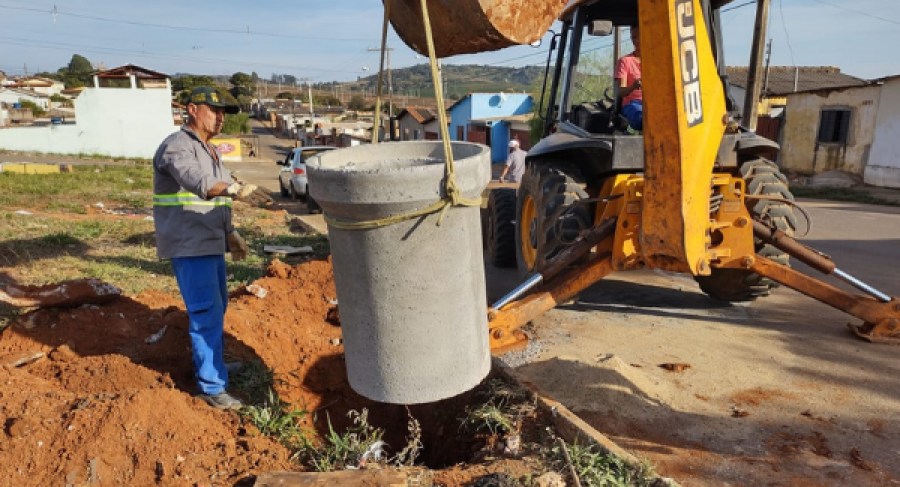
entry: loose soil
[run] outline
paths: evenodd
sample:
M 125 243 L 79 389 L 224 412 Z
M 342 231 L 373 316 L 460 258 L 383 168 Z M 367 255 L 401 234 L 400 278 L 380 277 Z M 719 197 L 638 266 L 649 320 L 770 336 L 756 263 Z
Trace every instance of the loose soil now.
M 0 335 L 0 364 L 29 352 L 43 352 L 45 357 L 24 366 L 0 366 L 0 476 L 12 485 L 251 485 L 256 474 L 267 471 L 302 469 L 283 445 L 260 435 L 236 413 L 214 410 L 192 396 L 194 390 L 186 316 L 179 296 L 147 290 L 136 296 L 122 297 L 110 303 L 69 309 L 40 309 L 21 316 Z M 335 302 L 336 297 L 330 261 L 312 261 L 292 266 L 275 260 L 256 284 L 269 291 L 263 300 L 238 290 L 230 297 L 225 328 L 228 360 L 259 361 L 275 371 L 280 398 L 312 413 L 306 425 L 321 434 L 328 432 L 328 419 L 338 432 L 350 424 L 347 411 L 368 409 L 370 424 L 383 429 L 393 454 L 405 445 L 409 414 L 422 422 L 425 464 L 439 469 L 434 478 L 437 485 L 464 485 L 488 473 L 503 472 L 518 477 L 541 470 L 528 459 L 507 458 L 491 462 L 485 461 L 484 441 L 461 436 L 458 420 L 471 396 L 462 396 L 434 405 L 406 407 L 374 403 L 353 392 L 347 381 Z M 463 465 L 479 450 L 483 453 L 476 465 Z M 164 331 L 159 341 L 148 339 Z

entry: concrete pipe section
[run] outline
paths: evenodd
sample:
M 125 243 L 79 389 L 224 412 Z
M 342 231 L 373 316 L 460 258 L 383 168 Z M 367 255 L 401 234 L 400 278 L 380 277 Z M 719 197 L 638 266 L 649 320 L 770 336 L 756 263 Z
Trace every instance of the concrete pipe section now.
M 427 403 L 451 397 L 475 387 L 490 370 L 490 358 L 479 207 L 455 207 L 448 210 L 440 227 L 436 213 L 379 228 L 363 230 L 347 230 L 328 225 L 350 386 L 363 396 L 381 402 L 401 404 Z M 444 196 L 445 158 L 441 142 L 400 142 L 358 146 L 325 153 L 308 165 L 311 194 L 329 217 L 341 221 L 365 221 L 407 213 L 427 207 Z M 490 179 L 490 148 L 466 142 L 452 142 L 457 185 L 466 198 L 478 198 Z
M 428 7 L 437 58 L 496 50 L 519 44 L 529 44 L 541 39 L 567 5 L 567 0 L 428 0 Z M 384 0 L 390 11 L 390 22 L 399 36 L 410 48 L 423 55 L 428 55 L 420 0 Z

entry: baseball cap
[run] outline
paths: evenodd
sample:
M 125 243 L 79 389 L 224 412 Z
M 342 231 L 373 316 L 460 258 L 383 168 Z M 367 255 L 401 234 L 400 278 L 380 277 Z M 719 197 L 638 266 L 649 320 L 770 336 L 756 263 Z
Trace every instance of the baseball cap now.
M 222 98 L 218 91 L 210 87 L 204 86 L 196 88 L 192 91 L 188 100 L 188 103 L 201 104 L 206 104 L 210 106 L 225 108 L 225 112 L 229 114 L 235 114 L 239 112 L 239 106 L 223 102 Z
M 519 147 L 519 143 L 518 141 L 514 139 L 509 142 L 509 148 L 515 148 Z

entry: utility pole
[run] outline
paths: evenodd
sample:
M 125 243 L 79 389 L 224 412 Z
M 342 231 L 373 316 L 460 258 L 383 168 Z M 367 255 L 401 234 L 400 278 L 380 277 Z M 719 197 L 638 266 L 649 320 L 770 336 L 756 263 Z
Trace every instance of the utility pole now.
M 763 82 L 763 89 L 762 87 L 763 92 L 766 92 L 768 88 L 768 84 L 770 63 L 772 48 L 772 40 L 770 39 L 767 46 L 766 55 L 765 68 Z
M 764 49 L 770 0 L 758 0 L 756 16 L 747 81 L 747 87 L 742 120 L 742 125 L 752 131 L 756 130 L 761 89 L 761 71 L 760 67 Z
M 392 97 L 393 93 L 392 84 L 392 80 L 390 64 L 390 52 L 394 50 L 393 48 L 385 47 L 386 55 L 386 65 L 388 80 L 389 117 L 393 117 L 393 106 Z M 380 48 L 369 48 L 368 51 L 382 52 Z
M 311 86 L 311 78 L 301 78 L 297 80 L 306 82 L 308 88 L 309 110 L 310 118 L 312 119 L 314 115 L 313 104 L 313 100 Z

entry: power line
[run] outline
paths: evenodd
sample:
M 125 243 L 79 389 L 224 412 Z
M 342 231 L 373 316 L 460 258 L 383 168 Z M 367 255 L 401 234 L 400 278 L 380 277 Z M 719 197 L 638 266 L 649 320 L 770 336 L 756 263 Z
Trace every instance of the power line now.
M 796 64 L 792 47 L 784 16 L 783 7 L 783 0 L 779 0 L 779 9 L 782 25 L 785 35 L 791 59 L 792 66 L 796 66 Z
M 752 0 L 742 4 L 722 9 L 721 10 L 722 13 L 728 12 L 734 10 L 748 6 L 753 5 L 757 3 L 757 0 Z
M 898 25 L 900 25 L 900 21 L 889 19 L 861 11 L 837 5 L 821 0 L 811 0 L 817 3 L 829 6 L 835 8 L 859 14 L 868 17 L 879 20 Z
M 332 41 L 365 42 L 370 42 L 372 39 L 354 38 L 331 38 L 299 36 L 295 35 L 260 32 L 253 32 L 248 25 L 246 30 L 211 28 L 180 26 L 146 22 L 142 22 L 81 14 L 56 10 L 46 10 L 37 8 L 6 5 L 0 4 L 0 8 L 49 14 L 63 15 L 72 17 L 119 24 L 159 28 L 183 31 L 194 31 L 227 34 L 236 34 L 252 36 L 278 38 L 285 38 L 305 40 Z
M 239 64 L 243 66 L 252 66 L 292 70 L 300 70 L 322 72 L 349 73 L 356 73 L 356 71 L 337 70 L 300 66 L 291 66 L 252 62 L 247 62 L 231 59 L 202 58 L 122 49 L 45 41 L 5 37 L 0 36 L 0 44 L 12 45 L 70 51 L 74 48 L 88 52 L 94 52 L 104 54 L 125 54 L 136 57 L 156 59 L 165 59 L 187 61 L 198 63 L 223 64 L 221 63 Z

